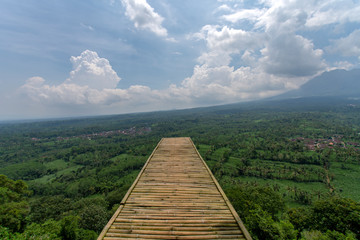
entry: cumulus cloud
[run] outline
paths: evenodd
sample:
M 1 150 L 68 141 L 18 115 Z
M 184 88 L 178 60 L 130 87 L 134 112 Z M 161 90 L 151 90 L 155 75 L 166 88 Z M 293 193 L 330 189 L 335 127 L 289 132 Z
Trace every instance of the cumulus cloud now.
M 70 73 L 70 77 L 62 83 L 58 85 L 50 85 L 46 84 L 46 80 L 41 77 L 33 77 L 28 79 L 25 84 L 21 87 L 21 91 L 33 100 L 39 102 L 50 104 L 110 104 L 110 103 L 127 97 L 126 91 L 119 89 L 115 89 L 120 79 L 117 74 L 112 68 L 108 60 L 104 58 L 100 58 L 97 53 L 86 49 L 81 55 L 76 57 L 72 56 L 70 59 L 73 65 L 73 69 Z
M 183 80 L 180 85 L 171 84 L 168 88 L 161 90 L 154 90 L 147 86 L 133 85 L 126 89 L 120 89 L 115 87 L 120 79 L 107 59 L 99 57 L 96 52 L 86 50 L 79 56 L 69 58 L 73 64 L 73 69 L 70 73 L 70 77 L 57 85 L 51 85 L 43 78 L 38 76 L 29 78 L 24 85 L 20 88 L 20 92 L 34 103 L 52 111 L 59 109 L 63 112 L 78 110 L 77 114 L 84 114 L 80 111 L 101 113 L 128 112 L 190 107 L 232 102 L 259 98 L 274 95 L 293 86 L 287 85 L 282 79 L 260 71 L 255 68 L 245 67 L 237 68 L 226 66 L 211 66 L 204 64 L 195 66 L 193 75 Z
M 121 80 L 113 69 L 108 60 L 104 58 L 100 58 L 96 52 L 88 50 L 86 50 L 80 54 L 82 55 L 76 57 L 72 56 L 70 60 L 73 66 L 73 69 L 70 73 L 70 77 L 66 80 L 65 84 L 76 84 L 82 86 L 87 86 L 90 88 L 101 90 L 107 88 L 115 88 L 120 80 Z
M 199 63 L 206 64 L 211 66 L 215 66 L 228 65 L 231 61 L 231 55 L 240 53 L 245 50 L 250 50 L 255 49 L 262 45 L 262 39 L 264 35 L 257 33 L 253 32 L 249 32 L 239 29 L 230 28 L 227 26 L 220 28 L 219 26 L 205 25 L 197 36 L 205 40 L 206 42 L 208 51 L 202 54 L 198 59 Z
M 122 0 L 123 5 L 125 6 L 126 10 L 125 14 L 129 17 L 131 21 L 133 21 L 136 28 L 149 30 L 159 36 L 163 37 L 167 37 L 167 31 L 162 25 L 164 18 L 154 11 L 154 9 L 148 4 L 146 0 Z
M 68 79 L 57 85 L 51 85 L 43 78 L 38 76 L 29 78 L 24 85 L 20 87 L 19 92 L 28 99 L 27 104 L 34 103 L 38 106 L 42 106 L 52 111 L 60 108 L 62 112 L 78 110 L 77 114 L 82 114 L 80 111 L 100 113 L 128 112 L 167 109 L 170 105 L 174 107 L 188 107 L 189 99 L 185 99 L 184 90 L 173 85 L 164 90 L 154 90 L 147 86 L 137 85 L 133 85 L 126 89 L 115 88 L 120 78 L 114 70 L 107 59 L 99 57 L 97 52 L 86 50 L 78 56 L 73 56 L 69 59 L 73 63 L 73 68 Z
M 325 69 L 326 65 L 322 58 L 323 51 L 320 49 L 314 49 L 313 43 L 309 40 L 299 35 L 291 34 L 281 34 L 267 41 L 266 47 L 261 50 L 262 56 L 259 60 L 260 64 L 267 73 L 278 75 L 284 75 L 289 77 L 298 76 L 311 76 L 316 74 L 320 71 Z
M 314 28 L 332 24 L 342 24 L 348 22 L 360 22 L 360 6 L 356 1 L 348 0 L 339 1 L 317 0 L 318 1 L 311 0 L 307 1 L 295 0 L 291 1 L 263 0 L 256 4 L 257 7 L 247 9 L 245 8 L 233 9 L 233 13 L 225 15 L 222 18 L 228 21 L 234 23 L 244 20 L 255 22 L 255 26 L 259 28 L 263 27 L 267 30 L 281 27 L 288 26 L 288 30 L 296 31 L 300 28 Z
M 341 15 L 341 11 L 335 8 L 337 1 L 287 1 L 263 0 L 256 3 L 254 8 L 245 9 L 241 8 L 245 4 L 240 4 L 236 7 L 235 1 L 230 1 L 218 8 L 216 14 L 223 13 L 218 25 L 204 25 L 193 37 L 204 42 L 206 48 L 198 57 L 191 76 L 186 77 L 180 84 L 171 84 L 168 88 L 161 90 L 155 90 L 148 86 L 134 85 L 126 89 L 115 88 L 121 79 L 114 70 L 107 59 L 99 57 L 96 52 L 86 50 L 79 56 L 70 58 L 73 68 L 68 79 L 58 85 L 49 85 L 45 79 L 39 77 L 29 78 L 20 90 L 32 100 L 41 104 L 55 106 L 90 106 L 95 109 L 102 110 L 111 108 L 113 112 L 123 112 L 127 112 L 184 107 L 190 107 L 233 102 L 244 100 L 257 99 L 275 95 L 298 87 L 309 79 L 323 71 L 332 68 L 324 61 L 324 51 L 311 40 L 310 35 L 306 37 L 303 33 L 327 24 L 357 21 L 359 17 L 353 12 L 359 7 L 348 1 L 344 1 L 349 16 Z M 126 15 L 133 21 L 136 28 L 148 30 L 163 38 L 168 36 L 167 30 L 162 26 L 163 18 L 144 0 L 121 0 L 126 10 Z M 331 45 L 325 50 L 329 53 L 340 53 L 344 56 L 360 56 L 360 49 L 360 30 L 356 30 L 344 38 L 331 41 Z M 333 63 L 336 68 L 348 68 L 353 65 L 346 61 Z M 333 13 L 335 20 L 329 18 Z M 246 28 L 242 27 L 245 22 Z
M 227 25 L 206 25 L 194 36 L 205 41 L 207 48 L 197 60 L 201 65 L 196 66 L 192 76 L 184 80 L 183 87 L 189 90 L 196 89 L 191 93 L 195 96 L 218 96 L 221 91 L 223 100 L 250 99 L 273 95 L 277 93 L 298 87 L 313 76 L 328 68 L 323 58 L 323 50 L 315 47 L 314 43 L 309 39 L 300 35 L 298 31 L 305 29 L 307 22 L 314 10 L 315 1 L 280 1 L 266 0 L 261 1 L 252 8 L 246 9 L 233 5 L 233 9 L 227 9 L 229 13 L 224 14 L 221 18 L 236 27 L 231 27 Z M 246 29 L 241 29 L 242 23 L 246 23 Z
M 92 103 L 93 94 L 99 91 L 91 89 L 87 86 L 82 86 L 74 84 L 67 84 L 65 83 L 58 85 L 51 86 L 46 83 L 45 79 L 38 77 L 32 77 L 27 80 L 25 85 L 22 86 L 22 90 L 34 101 L 39 102 L 43 102 L 49 104 L 57 103 L 66 104 L 79 104 Z
M 258 2 L 253 8 L 243 9 L 244 4 L 238 4 L 228 1 L 226 5 L 222 5 L 217 9 L 217 13 L 222 11 L 224 15 L 219 18 L 224 21 L 222 25 L 204 25 L 200 31 L 192 35 L 197 40 L 202 40 L 206 45 L 206 50 L 197 58 L 198 64 L 194 68 L 192 76 L 185 78 L 179 86 L 171 85 L 169 90 L 173 94 L 182 94 L 183 98 L 199 104 L 208 103 L 214 104 L 261 98 L 275 95 L 291 89 L 296 89 L 308 80 L 329 68 L 324 59 L 324 52 L 321 48 L 317 48 L 311 39 L 301 35 L 301 31 L 307 30 L 314 27 L 315 15 L 321 12 L 327 12 L 327 1 L 284 1 L 267 0 Z M 344 45 L 348 42 L 353 42 L 358 37 L 356 32 L 342 41 Z M 356 54 L 358 44 L 352 43 L 353 49 L 346 54 Z M 340 49 L 342 44 L 338 44 Z
M 357 56 L 360 60 L 360 30 L 358 29 L 357 29 L 347 36 L 336 40 L 332 40 L 332 44 L 330 46 L 326 48 L 330 53 L 339 53 L 344 56 Z
M 238 102 L 236 101 L 255 99 L 274 95 L 279 93 L 293 86 L 287 86 L 282 79 L 263 72 L 256 68 L 244 67 L 237 68 L 226 66 L 219 66 L 211 67 L 205 64 L 195 66 L 193 74 L 191 77 L 184 79 L 180 89 L 186 94 L 192 97 L 195 102 L 204 103 L 209 103 Z
M 252 16 L 252 21 L 254 21 L 254 25 L 255 29 L 264 29 L 266 33 L 280 32 L 278 31 L 291 33 L 295 32 L 300 29 L 305 25 L 309 12 L 313 6 L 312 7 L 311 1 L 264 1 L 265 4 L 263 8 L 259 11 L 257 16 Z M 255 20 L 254 17 L 258 17 Z

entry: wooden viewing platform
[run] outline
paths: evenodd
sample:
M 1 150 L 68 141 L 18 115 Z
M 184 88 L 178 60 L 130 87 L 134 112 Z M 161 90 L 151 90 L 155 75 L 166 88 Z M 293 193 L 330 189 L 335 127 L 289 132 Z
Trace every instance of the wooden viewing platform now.
M 216 180 L 196 149 L 190 138 L 163 138 L 154 150 L 136 179 L 121 202 L 119 207 L 99 236 L 97 240 L 136 239 L 252 239 L 239 217 Z

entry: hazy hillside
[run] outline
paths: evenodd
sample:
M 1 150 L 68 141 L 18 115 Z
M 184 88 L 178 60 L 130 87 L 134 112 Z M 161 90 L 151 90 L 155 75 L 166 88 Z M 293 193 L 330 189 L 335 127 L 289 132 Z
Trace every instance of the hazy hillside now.
M 337 96 L 356 97 L 360 97 L 360 69 L 354 69 L 349 71 L 343 70 L 336 70 L 325 72 L 321 75 L 312 79 L 306 83 L 296 90 L 290 91 L 275 97 L 275 99 L 296 98 L 300 97 L 321 96 Z

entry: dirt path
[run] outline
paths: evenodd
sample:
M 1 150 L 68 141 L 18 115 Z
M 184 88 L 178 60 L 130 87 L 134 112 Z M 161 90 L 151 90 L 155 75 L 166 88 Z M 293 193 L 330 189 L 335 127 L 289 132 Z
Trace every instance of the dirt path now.
M 335 189 L 334 188 L 331 184 L 330 177 L 329 178 L 329 173 L 327 165 L 325 163 L 324 167 L 326 180 L 327 185 L 329 189 L 330 193 L 333 193 Z

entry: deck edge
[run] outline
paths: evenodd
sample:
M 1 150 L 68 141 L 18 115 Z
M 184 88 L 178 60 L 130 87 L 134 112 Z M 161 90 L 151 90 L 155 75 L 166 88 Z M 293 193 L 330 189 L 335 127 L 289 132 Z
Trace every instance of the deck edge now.
M 195 150 L 197 154 L 203 163 L 208 172 L 213 180 L 218 190 L 222 196 L 231 213 L 237 222 L 246 240 L 252 240 L 252 238 L 246 228 L 241 219 L 234 208 L 231 203 L 222 189 L 220 185 L 214 176 L 204 160 L 203 159 L 197 149 L 191 138 L 189 136 L 189 139 Z
M 97 240 L 102 240 L 105 236 L 111 226 L 115 220 L 116 218 L 120 213 L 125 203 L 133 190 L 137 184 L 144 171 L 149 163 L 155 152 L 158 148 L 162 142 L 164 138 L 162 138 L 158 143 L 149 157 L 141 170 L 131 186 L 125 195 L 120 203 L 120 205 L 116 211 L 103 229 L 99 236 L 98 236 Z

